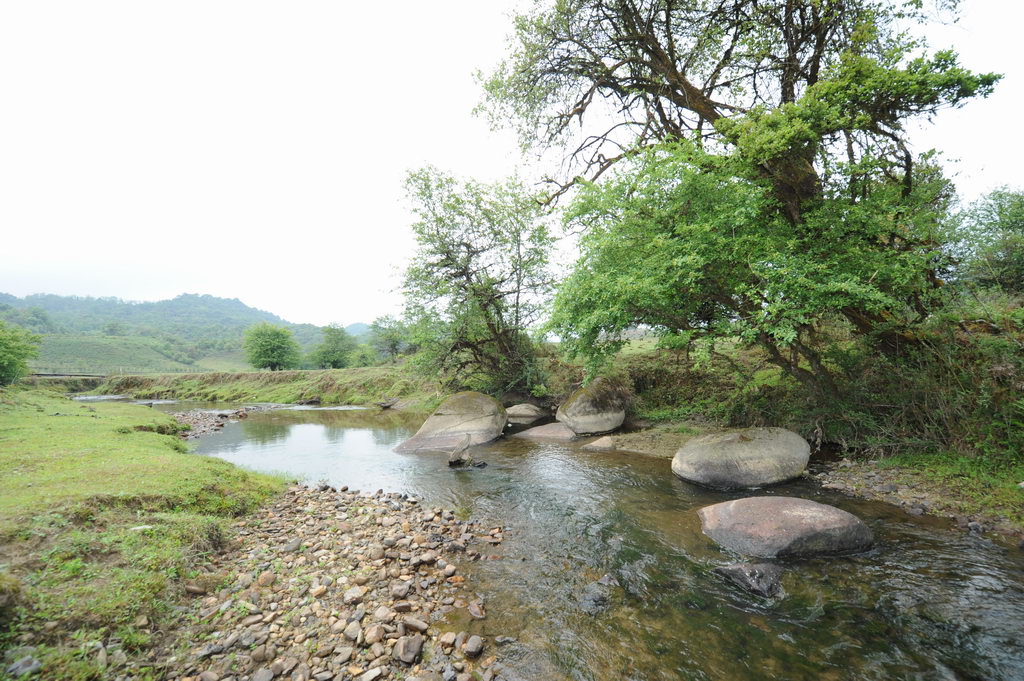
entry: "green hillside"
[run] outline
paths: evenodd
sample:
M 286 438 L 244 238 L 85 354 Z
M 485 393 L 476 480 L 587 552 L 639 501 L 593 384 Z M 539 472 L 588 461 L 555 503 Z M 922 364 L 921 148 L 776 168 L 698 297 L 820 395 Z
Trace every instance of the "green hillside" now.
M 21 298 L 0 292 L 0 321 L 16 324 L 45 337 L 40 356 L 31 364 L 36 372 L 102 373 L 115 372 L 245 371 L 250 368 L 242 352 L 242 341 L 245 330 L 255 324 L 265 322 L 289 328 L 305 354 L 323 341 L 322 328 L 311 324 L 293 324 L 274 314 L 248 306 L 240 301 L 207 295 L 183 294 L 169 300 L 153 302 L 132 302 L 119 299 L 35 294 Z M 365 338 L 369 331 L 367 323 L 354 323 L 346 328 L 356 338 Z
M 94 373 L 195 371 L 196 367 L 170 358 L 161 352 L 162 344 L 157 339 L 139 337 L 63 335 L 48 335 L 43 337 L 38 358 L 29 363 L 34 371 L 44 373 Z
M 263 321 L 289 327 L 302 347 L 307 349 L 321 340 L 320 327 L 310 324 L 293 324 L 274 314 L 248 306 L 239 300 L 222 298 L 209 295 L 183 294 L 169 300 L 150 302 L 132 302 L 114 298 L 100 298 L 46 294 L 34 294 L 20 298 L 0 292 L 0 317 L 40 333 L 84 334 L 97 333 L 120 336 L 170 337 L 199 345 L 206 350 L 230 350 L 239 347 L 245 328 Z

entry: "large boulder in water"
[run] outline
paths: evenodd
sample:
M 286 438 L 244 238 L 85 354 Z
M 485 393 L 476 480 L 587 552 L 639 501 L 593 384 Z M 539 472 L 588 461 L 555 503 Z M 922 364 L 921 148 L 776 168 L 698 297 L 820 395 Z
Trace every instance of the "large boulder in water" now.
M 778 558 L 859 552 L 870 548 L 873 542 L 873 532 L 857 517 L 838 508 L 804 499 L 787 497 L 749 497 L 708 506 L 698 510 L 703 532 L 723 547 L 744 555 L 767 558 Z
M 478 392 L 468 391 L 455 394 L 446 399 L 424 423 L 413 437 L 396 447 L 394 451 L 402 453 L 433 450 L 450 450 L 464 445 L 468 435 L 468 447 L 492 441 L 501 435 L 507 421 L 506 411 L 498 401 L 487 395 Z
M 810 446 L 800 435 L 782 428 L 750 428 L 741 430 L 707 434 L 691 439 L 678 450 L 672 461 L 672 471 L 682 479 L 717 489 L 738 489 L 762 487 L 799 477 L 806 468 L 810 454 Z
M 573 392 L 559 407 L 555 418 L 567 426 L 578 435 L 594 435 L 608 433 L 620 427 L 625 419 L 625 409 L 628 403 L 628 399 L 624 391 L 605 378 L 599 378 Z
M 521 403 L 507 408 L 507 414 L 510 422 L 516 424 L 530 424 L 545 416 L 546 412 L 541 408 L 533 404 L 527 403 Z

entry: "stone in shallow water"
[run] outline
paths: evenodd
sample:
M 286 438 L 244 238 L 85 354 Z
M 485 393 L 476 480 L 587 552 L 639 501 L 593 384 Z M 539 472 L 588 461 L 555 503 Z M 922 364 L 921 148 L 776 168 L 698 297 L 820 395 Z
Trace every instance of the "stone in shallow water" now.
M 565 442 L 572 441 L 577 437 L 575 432 L 565 425 L 557 422 L 531 428 L 512 435 L 512 437 L 530 440 L 535 440 Z
M 539 407 L 535 405 L 527 403 L 521 403 L 508 408 L 507 413 L 508 418 L 511 423 L 520 424 L 529 424 L 545 416 L 545 411 Z
M 750 428 L 746 429 L 708 434 L 691 439 L 678 450 L 672 461 L 672 472 L 683 480 L 718 489 L 739 489 L 763 487 L 799 477 L 807 466 L 811 448 L 799 434 L 781 428 Z
M 783 571 L 781 567 L 767 563 L 741 563 L 717 567 L 712 571 L 722 576 L 738 586 L 754 594 L 766 597 L 774 597 L 782 595 L 782 588 L 779 580 Z
M 620 427 L 625 419 L 625 409 L 628 399 L 624 391 L 604 377 L 597 379 L 573 392 L 559 407 L 556 414 L 556 419 L 563 423 L 578 435 L 601 434 L 608 433 Z
M 414 436 L 396 447 L 394 451 L 402 453 L 411 453 L 419 451 L 448 451 L 463 444 L 467 434 L 470 440 L 468 446 L 483 444 L 495 439 L 501 435 L 507 422 L 507 414 L 503 406 L 491 397 L 478 392 L 466 391 L 449 396 L 424 423 Z
M 741 554 L 765 558 L 806 556 L 857 552 L 869 549 L 873 542 L 873 533 L 859 518 L 841 509 L 804 499 L 774 496 L 770 497 L 749 497 L 708 506 L 698 510 L 703 532 L 723 547 Z

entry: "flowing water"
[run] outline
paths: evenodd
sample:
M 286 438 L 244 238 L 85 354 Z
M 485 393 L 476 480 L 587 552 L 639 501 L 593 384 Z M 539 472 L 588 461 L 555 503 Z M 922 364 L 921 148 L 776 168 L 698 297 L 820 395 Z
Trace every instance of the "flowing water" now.
M 489 557 L 463 568 L 487 603 L 487 619 L 451 623 L 488 637 L 513 636 L 517 641 L 500 649 L 508 678 L 582 681 L 741 680 L 964 680 L 1007 681 L 1024 679 L 1024 550 L 952 529 L 944 520 L 911 517 L 891 506 L 830 493 L 809 482 L 792 483 L 758 493 L 807 497 L 845 509 L 862 517 L 876 533 L 876 548 L 859 556 L 787 562 L 783 580 L 786 596 L 775 601 L 751 596 L 723 582 L 711 569 L 737 560 L 701 534 L 696 509 L 737 496 L 704 490 L 674 479 L 667 461 L 635 455 L 587 453 L 575 446 L 506 439 L 474 450 L 474 457 L 490 464 L 483 469 L 449 470 L 443 454 L 395 454 L 390 449 L 416 431 L 423 417 L 376 410 L 293 408 L 257 413 L 199 441 L 197 450 L 256 470 L 281 471 L 312 482 L 321 480 L 371 492 L 378 489 L 409 493 L 431 506 L 444 506 L 506 528 L 504 545 L 480 550 Z M 607 609 L 593 617 L 579 608 L 582 589 L 607 573 L 619 580 Z M 189 405 L 166 405 L 172 411 Z

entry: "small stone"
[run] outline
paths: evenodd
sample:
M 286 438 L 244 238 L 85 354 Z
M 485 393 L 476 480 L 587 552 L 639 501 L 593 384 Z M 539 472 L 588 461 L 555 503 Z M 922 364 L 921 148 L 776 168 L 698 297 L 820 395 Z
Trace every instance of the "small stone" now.
M 257 583 L 261 586 L 268 587 L 273 585 L 276 580 L 276 576 L 273 572 L 269 571 L 265 571 L 258 576 Z
M 411 664 L 415 663 L 419 656 L 423 647 L 424 639 L 420 634 L 410 636 L 403 636 L 398 639 L 392 653 L 393 657 L 407 664 Z
M 198 681 L 219 681 L 220 677 L 218 673 L 208 670 L 201 673 L 198 678 Z
M 344 603 L 351 605 L 360 603 L 365 595 L 366 589 L 360 586 L 354 586 L 344 592 L 343 599 Z
M 370 645 L 382 641 L 386 633 L 383 625 L 371 625 L 366 631 L 364 637 L 365 642 Z
M 358 621 L 351 621 L 347 626 L 344 631 L 344 636 L 350 640 L 355 641 L 358 637 L 361 631 L 361 628 Z
M 403 621 L 406 626 L 419 632 L 425 632 L 430 626 L 425 622 L 414 617 L 406 616 Z
M 272 681 L 274 677 L 274 673 L 268 668 L 261 668 L 253 674 L 252 681 Z
M 483 649 L 483 641 L 481 637 L 477 635 L 471 635 L 462 648 L 467 657 L 475 658 L 480 655 Z
M 359 677 L 359 681 L 376 681 L 383 673 L 382 668 L 376 667 L 378 668 L 371 669 L 367 671 Z
M 302 541 L 300 537 L 296 537 L 289 541 L 282 547 L 282 551 L 287 552 L 293 552 L 298 551 L 301 546 Z
M 310 591 L 310 595 L 314 598 L 319 598 L 324 595 L 327 591 L 327 586 L 321 585 L 314 588 Z

